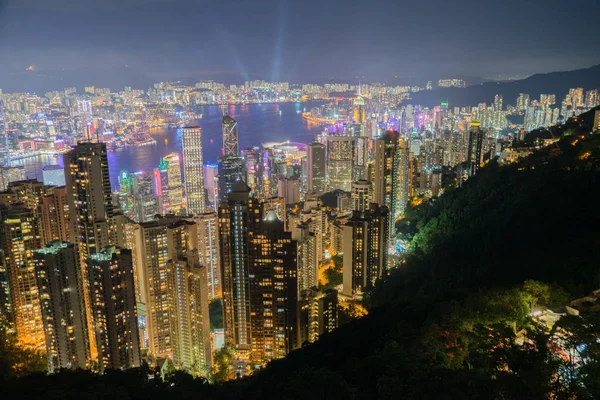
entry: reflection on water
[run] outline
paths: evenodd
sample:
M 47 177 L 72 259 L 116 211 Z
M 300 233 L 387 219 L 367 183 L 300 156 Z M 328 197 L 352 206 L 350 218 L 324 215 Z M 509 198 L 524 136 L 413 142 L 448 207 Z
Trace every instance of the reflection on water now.
M 307 103 L 255 104 L 250 105 L 212 106 L 203 106 L 200 111 L 203 115 L 202 119 L 198 120 L 198 124 L 202 129 L 205 161 L 215 162 L 222 149 L 221 121 L 224 111 L 238 121 L 240 148 L 259 145 L 266 142 L 277 141 L 294 141 L 308 144 L 323 128 L 317 125 L 307 123 L 297 111 L 306 108 L 314 107 L 318 102 Z M 124 170 L 131 171 L 150 170 L 158 165 L 160 157 L 172 152 L 181 153 L 181 128 L 158 128 L 150 131 L 157 142 L 156 145 L 133 147 L 108 152 L 109 169 L 113 188 L 117 187 L 119 171 Z M 40 156 L 39 157 L 16 161 L 11 164 L 16 165 L 24 165 L 28 177 L 42 179 L 42 167 L 49 164 L 62 164 L 62 157 Z

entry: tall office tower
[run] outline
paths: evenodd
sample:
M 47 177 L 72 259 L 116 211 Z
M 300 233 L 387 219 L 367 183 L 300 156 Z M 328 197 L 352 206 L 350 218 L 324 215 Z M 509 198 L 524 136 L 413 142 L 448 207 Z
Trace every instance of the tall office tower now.
M 43 182 L 45 186 L 65 186 L 66 183 L 65 180 L 64 168 L 59 165 L 48 165 L 43 167 L 42 172 L 43 178 Z
M 369 139 L 365 136 L 360 136 L 355 138 L 355 145 L 353 159 L 353 180 L 360 180 L 367 179 L 368 171 L 367 173 L 369 154 Z
M 530 98 L 529 94 L 520 93 L 516 101 L 516 107 L 519 112 L 523 112 L 524 111 L 529 107 L 530 99 Z
M 503 96 L 499 94 L 496 94 L 494 98 L 494 110 L 497 111 L 502 111 L 503 107 Z
M 133 196 L 134 212 L 132 217 L 135 222 L 148 222 L 154 220 L 156 215 L 159 214 L 159 198 L 155 195 L 154 188 L 154 176 L 145 172 L 139 172 L 133 173 Z
M 264 197 L 263 168 L 261 161 L 262 152 L 261 152 L 259 147 L 250 147 L 242 149 L 241 153 L 244 163 L 245 176 L 244 180 L 251 189 L 256 198 Z
M 248 268 L 251 344 L 251 359 L 254 363 L 263 365 L 273 359 L 281 358 L 297 346 L 297 318 L 298 296 L 297 267 L 297 243 L 291 239 L 291 233 L 284 230 L 284 223 L 279 219 L 274 211 L 269 211 L 255 228 L 248 231 Z
M 365 102 L 363 98 L 359 95 L 354 99 L 353 104 L 353 121 L 358 124 L 364 124 L 365 120 Z
M 238 132 L 238 128 L 237 121 L 232 118 L 228 116 L 224 116 L 222 122 L 223 144 L 223 155 L 226 157 L 235 157 L 239 156 Z
M 467 152 L 468 172 L 469 176 L 473 176 L 481 166 L 482 160 L 482 150 L 483 138 L 484 134 L 480 127 L 480 123 L 476 122 L 472 122 L 469 132 L 469 142 Z
M 196 224 L 173 216 L 158 217 L 155 221 L 140 224 L 135 231 L 135 253 L 137 282 L 139 282 L 139 301 L 145 305 L 146 317 L 147 347 L 149 352 L 157 358 L 172 357 L 171 322 L 169 312 L 169 295 L 166 278 L 167 274 L 167 264 L 169 260 L 175 261 L 184 259 L 188 254 L 198 243 Z
M 106 145 L 102 143 L 80 142 L 69 153 L 63 154 L 64 161 L 66 184 L 71 228 L 70 242 L 76 244 L 80 259 L 84 284 L 84 297 L 90 342 L 91 356 L 94 360 L 97 356 L 97 352 L 91 316 L 90 289 L 90 283 L 87 277 L 88 270 L 87 265 L 89 256 L 112 244 L 111 240 L 113 228 L 112 224 L 113 208 L 108 166 Z
M 301 291 L 299 301 L 298 328 L 298 348 L 304 344 L 315 342 L 321 334 L 333 332 L 338 327 L 338 300 L 337 291 L 332 289 L 324 291 L 314 289 Z
M 83 283 L 79 261 L 76 250 L 75 245 L 60 241 L 50 242 L 46 247 L 34 251 L 34 262 L 36 273 L 45 334 L 48 368 L 50 372 L 66 368 L 86 368 L 90 359 L 89 346 L 83 294 Z
M 171 323 L 171 336 L 172 360 L 176 367 L 193 370 L 206 374 L 212 366 L 207 285 L 207 269 L 199 264 L 197 255 L 190 254 L 186 259 L 171 261 L 167 262 L 167 277 L 169 297 L 169 311 Z
M 64 242 L 69 241 L 70 237 L 69 207 L 66 187 L 55 187 L 46 195 L 41 198 L 40 212 L 41 220 L 41 236 L 43 245 L 55 241 L 60 241 Z
M 329 136 L 327 139 L 328 168 L 329 182 L 330 190 L 342 190 L 350 193 L 353 171 L 353 160 L 355 149 L 355 138 L 347 136 Z
M 161 158 L 158 168 L 154 170 L 155 192 L 159 198 L 161 203 L 161 210 L 163 214 L 180 214 L 183 209 L 183 185 L 182 181 L 180 157 L 176 152 Z
M 95 336 L 98 354 L 98 365 L 101 372 L 107 369 L 123 369 L 137 367 L 141 365 L 140 343 L 138 334 L 133 267 L 131 250 L 109 247 L 90 254 L 87 266 L 89 283 L 92 290 L 88 294 L 91 307 L 92 330 L 91 335 Z
M 25 170 L 23 166 L 12 167 L 8 166 L 0 166 L 0 191 L 7 190 L 9 183 L 23 180 L 26 178 L 25 174 Z
M 320 143 L 312 143 L 307 146 L 307 189 L 309 193 L 314 192 L 319 196 L 326 192 L 326 147 Z
M 127 171 L 121 171 L 119 178 L 118 206 L 118 207 L 123 213 L 123 214 L 129 218 L 133 218 L 134 214 L 133 186 L 133 175 L 128 173 Z
M 410 185 L 409 182 L 411 177 L 410 170 L 410 145 L 407 139 L 401 139 L 398 148 L 398 165 L 396 201 L 398 206 L 394 207 L 394 212 L 390 216 L 390 235 L 394 235 L 394 221 L 401 216 L 403 216 L 409 199 L 409 189 Z
M 229 194 L 232 190 L 234 184 L 239 181 L 243 181 L 245 176 L 242 157 L 232 156 L 219 157 L 218 164 L 218 189 L 219 203 L 226 202 Z
M 351 194 L 352 202 L 352 207 L 353 211 L 359 211 L 363 212 L 368 210 L 369 205 L 372 201 L 372 186 L 371 181 L 361 180 L 352 183 L 352 190 Z
M 2 245 L 4 260 L 4 265 L 9 288 L 12 317 L 15 325 L 18 343 L 22 346 L 41 349 L 45 348 L 45 340 L 40 303 L 40 297 L 36 280 L 34 260 L 34 250 L 41 248 L 41 238 L 39 232 L 39 222 L 32 210 L 26 208 L 24 204 L 20 203 L 9 208 L 3 216 L 2 229 Z
M 216 211 L 218 203 L 218 164 L 204 164 L 204 182 L 206 190 L 207 190 L 208 200 L 212 207 L 212 211 Z
M 223 299 L 224 327 L 226 344 L 245 357 L 250 357 L 252 341 L 250 320 L 251 316 L 250 301 L 248 246 L 250 232 L 254 232 L 261 219 L 261 207 L 258 200 L 253 198 L 249 187 L 240 181 L 234 184 L 226 202 L 222 202 L 219 208 L 219 240 L 221 259 L 221 268 Z
M 200 214 L 205 212 L 205 207 L 206 197 L 204 189 L 203 162 L 203 156 L 202 133 L 200 127 L 184 127 L 182 135 L 183 163 L 187 210 L 187 214 L 195 215 Z
M 360 295 L 374 286 L 375 282 L 387 272 L 388 264 L 388 252 L 389 222 L 390 216 L 387 207 L 372 203 L 370 209 L 364 212 L 354 211 L 352 217 L 343 227 L 343 294 L 349 296 Z
M 200 264 L 206 267 L 208 282 L 208 296 L 209 300 L 216 298 L 220 298 L 222 295 L 220 261 L 218 225 L 218 214 L 214 212 L 197 215 L 194 219 L 198 228 L 198 243 L 197 248 L 199 252 Z
M 300 222 L 291 228 L 292 234 L 292 239 L 297 242 L 297 255 L 298 285 L 299 291 L 310 289 L 314 287 L 318 287 L 318 282 L 317 243 L 317 239 L 315 233 L 310 232 L 310 224 L 306 222 Z
M 300 181 L 296 178 L 278 178 L 278 197 L 285 199 L 286 204 L 296 204 L 300 202 Z

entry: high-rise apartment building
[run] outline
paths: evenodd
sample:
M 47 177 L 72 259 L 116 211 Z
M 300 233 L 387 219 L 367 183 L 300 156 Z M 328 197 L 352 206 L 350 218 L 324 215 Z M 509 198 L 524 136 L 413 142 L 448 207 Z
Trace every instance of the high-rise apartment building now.
M 376 281 L 386 273 L 388 266 L 388 254 L 389 220 L 390 216 L 387 207 L 372 203 L 370 209 L 364 212 L 354 211 L 352 216 L 343 228 L 343 294 L 349 296 L 360 295 L 374 286 Z
M 45 247 L 34 251 L 34 259 L 45 334 L 48 368 L 50 372 L 66 368 L 78 369 L 87 367 L 90 360 L 89 339 L 87 328 L 86 315 L 83 290 L 83 282 L 79 260 L 74 244 L 58 241 L 50 242 Z
M 88 293 L 91 313 L 92 329 L 89 336 L 94 336 L 98 354 L 97 360 L 100 371 L 108 369 L 123 369 L 141 366 L 141 355 L 137 321 L 137 311 L 135 297 L 134 276 L 131 250 L 110 247 L 102 249 L 90 255 L 87 264 L 87 277 L 91 289 Z
M 112 245 L 112 241 L 114 237 L 112 217 L 114 213 L 109 175 L 106 144 L 102 143 L 80 142 L 71 151 L 63 155 L 65 173 L 70 222 L 71 226 L 70 242 L 75 244 L 78 250 L 82 272 L 83 285 L 91 355 L 92 359 L 96 359 L 98 354 L 95 341 L 97 336 L 92 334 L 94 330 L 92 316 L 90 286 L 90 281 L 87 276 L 90 269 L 88 267 L 89 257 L 104 248 Z
M 41 197 L 41 201 L 40 208 L 42 245 L 44 245 L 50 242 L 57 241 L 65 242 L 70 240 L 70 217 L 68 199 L 66 187 L 53 187 L 46 195 Z
M 278 178 L 278 197 L 285 199 L 285 204 L 296 204 L 300 202 L 300 184 L 299 179 L 295 178 Z
M 298 348 L 304 344 L 314 342 L 323 334 L 332 332 L 338 327 L 338 294 L 336 290 L 330 289 L 323 292 L 315 288 L 308 290 L 301 290 L 299 301 L 298 326 Z
M 310 224 L 306 222 L 301 222 L 292 227 L 292 238 L 297 244 L 297 267 L 298 285 L 299 291 L 310 289 L 314 287 L 318 287 L 318 273 L 317 250 L 317 239 L 316 234 L 310 231 Z
M 159 199 L 161 204 L 160 209 L 163 214 L 180 214 L 183 210 L 183 185 L 181 171 L 181 164 L 179 155 L 176 153 L 171 153 L 161 159 L 158 168 L 154 170 L 154 178 L 155 192 Z
M 320 143 L 312 143 L 307 146 L 307 191 L 316 193 L 319 196 L 326 192 L 327 177 L 326 175 L 327 171 L 326 166 L 326 146 Z
M 2 247 L 6 272 L 10 295 L 10 305 L 18 343 L 23 346 L 31 348 L 45 349 L 45 338 L 40 305 L 40 295 L 37 284 L 34 260 L 34 251 L 42 247 L 39 229 L 39 221 L 32 210 L 20 203 L 14 205 L 2 215 Z
M 187 257 L 167 262 L 167 275 L 169 303 L 169 310 L 171 325 L 171 334 L 172 360 L 177 367 L 200 372 L 206 375 L 212 366 L 212 354 L 211 350 L 206 267 L 200 266 L 197 254 L 190 253 Z
M 482 149 L 483 143 L 483 138 L 484 134 L 478 122 L 472 122 L 469 132 L 469 142 L 467 152 L 468 172 L 469 176 L 473 176 L 482 165 L 483 157 Z
M 44 185 L 49 186 L 65 186 L 66 183 L 65 180 L 64 168 L 59 165 L 48 165 L 43 167 L 42 171 L 43 181 Z
M 176 261 L 185 259 L 190 251 L 195 248 L 198 242 L 196 224 L 177 217 L 168 216 L 160 217 L 154 221 L 140 224 L 135 231 L 135 270 L 139 284 L 139 297 L 140 303 L 144 304 L 146 312 L 145 316 L 147 337 L 147 343 L 143 343 L 143 347 L 156 357 L 172 357 L 173 351 L 171 333 L 170 299 L 167 282 L 167 265 L 169 261 Z
M 198 233 L 198 243 L 197 248 L 199 252 L 200 265 L 206 266 L 208 291 L 208 298 L 211 300 L 222 296 L 222 285 L 219 244 L 219 236 L 218 229 L 219 221 L 217 212 L 198 214 L 194 219 L 197 225 Z
M 361 180 L 352 183 L 352 193 L 351 191 L 352 207 L 353 211 L 366 211 L 369 207 L 369 205 L 372 201 L 372 185 L 370 181 L 365 180 Z
M 193 215 L 204 213 L 206 206 L 206 196 L 204 188 L 203 151 L 202 133 L 200 127 L 184 127 L 182 134 L 183 165 L 184 175 L 184 182 L 186 197 L 186 205 L 187 213 Z

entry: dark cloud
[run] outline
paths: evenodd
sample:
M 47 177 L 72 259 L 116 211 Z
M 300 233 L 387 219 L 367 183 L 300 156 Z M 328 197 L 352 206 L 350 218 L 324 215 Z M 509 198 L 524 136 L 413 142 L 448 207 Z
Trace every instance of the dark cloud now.
M 593 15 L 600 15 L 600 3 L 596 0 L 572 0 L 567 4 L 560 0 L 508 0 L 500 1 L 478 0 L 416 2 L 401 0 L 342 1 L 320 0 L 286 1 L 268 0 L 0 0 L 0 74 L 32 64 L 44 69 L 62 69 L 129 65 L 156 79 L 169 79 L 197 74 L 201 71 L 233 71 L 240 76 L 311 81 L 323 76 L 349 77 L 359 75 L 374 80 L 382 80 L 397 75 L 418 77 L 423 79 L 459 75 L 504 77 L 583 67 L 600 62 L 600 47 Z

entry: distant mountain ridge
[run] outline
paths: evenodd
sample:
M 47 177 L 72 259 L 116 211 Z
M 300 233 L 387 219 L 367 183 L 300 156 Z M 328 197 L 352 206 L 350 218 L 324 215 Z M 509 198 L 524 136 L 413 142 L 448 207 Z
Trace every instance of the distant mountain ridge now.
M 557 94 L 557 102 L 561 101 L 570 88 L 582 87 L 586 90 L 600 89 L 600 64 L 587 68 L 570 71 L 554 72 L 534 75 L 522 80 L 503 82 L 489 82 L 478 85 L 474 85 L 463 89 L 457 88 L 439 88 L 435 90 L 415 93 L 409 103 L 430 106 L 437 105 L 446 100 L 450 106 L 473 106 L 483 102 L 491 105 L 496 94 L 501 94 L 505 105 L 510 104 L 514 105 L 517 97 L 521 93 L 529 94 L 532 99 L 539 98 L 540 94 Z

